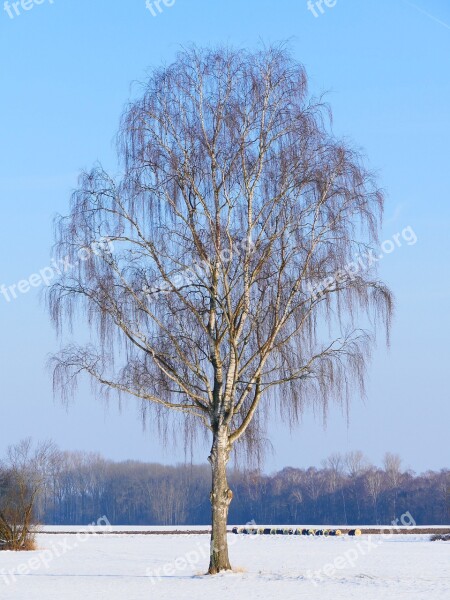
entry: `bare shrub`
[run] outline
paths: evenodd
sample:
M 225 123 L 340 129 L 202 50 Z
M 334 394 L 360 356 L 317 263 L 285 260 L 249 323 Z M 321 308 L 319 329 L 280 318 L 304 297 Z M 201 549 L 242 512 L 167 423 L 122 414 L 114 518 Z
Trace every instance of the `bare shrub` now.
M 51 442 L 43 443 L 34 448 L 29 438 L 8 449 L 7 458 L 0 466 L 0 550 L 28 551 L 36 548 L 35 540 L 36 524 L 34 516 L 35 505 L 46 484 L 48 466 L 51 458 L 56 452 L 55 448 Z

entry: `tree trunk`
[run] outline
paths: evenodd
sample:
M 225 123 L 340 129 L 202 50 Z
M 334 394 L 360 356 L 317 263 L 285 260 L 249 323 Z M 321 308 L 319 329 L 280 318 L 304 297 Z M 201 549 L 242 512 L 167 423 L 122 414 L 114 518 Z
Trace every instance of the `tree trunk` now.
M 228 486 L 226 471 L 226 466 L 229 459 L 230 449 L 227 430 L 226 428 L 221 428 L 214 432 L 212 449 L 209 459 L 212 469 L 212 488 L 210 497 L 212 510 L 212 527 L 209 574 L 216 574 L 222 571 L 231 570 L 228 553 L 227 528 L 229 506 L 232 499 L 232 493 Z

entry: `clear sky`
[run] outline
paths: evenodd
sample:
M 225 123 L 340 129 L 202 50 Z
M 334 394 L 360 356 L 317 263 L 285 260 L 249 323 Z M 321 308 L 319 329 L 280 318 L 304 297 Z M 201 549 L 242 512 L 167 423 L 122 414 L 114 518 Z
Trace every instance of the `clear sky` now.
M 162 13 L 146 8 L 145 0 L 24 0 L 4 10 L 0 0 L 0 283 L 8 287 L 49 266 L 52 241 L 52 220 L 55 213 L 66 213 L 79 168 L 89 168 L 96 159 L 115 169 L 113 141 L 123 105 L 133 92 L 132 82 L 144 79 L 148 67 L 171 61 L 182 44 L 194 42 L 199 45 L 224 44 L 254 48 L 260 44 L 288 40 L 295 55 L 308 68 L 312 92 L 328 91 L 328 99 L 334 110 L 334 132 L 347 136 L 364 149 L 388 196 L 382 240 L 391 238 L 410 226 L 418 237 L 415 244 L 404 243 L 382 259 L 381 274 L 395 292 L 397 305 L 390 352 L 381 345 L 371 365 L 367 401 L 353 400 L 349 424 L 340 410 L 332 410 L 325 430 L 319 416 L 306 415 L 302 425 L 291 433 L 282 424 L 274 424 L 271 436 L 273 451 L 266 461 L 266 469 L 317 464 L 332 452 L 360 449 L 379 464 L 385 451 L 400 452 L 406 466 L 418 471 L 449 466 L 448 434 L 450 419 L 450 290 L 449 269 L 450 247 L 450 0 L 340 0 L 308 5 L 306 0 L 177 0 L 161 4 Z M 0 455 L 8 444 L 30 435 L 36 439 L 53 438 L 62 448 L 98 451 L 109 457 L 174 462 L 184 459 L 182 447 L 163 451 L 153 431 L 142 432 L 135 402 L 124 403 L 121 415 L 113 402 L 108 409 L 91 395 L 88 387 L 81 387 L 75 402 L 67 409 L 52 397 L 50 374 L 45 370 L 46 357 L 59 346 L 36 288 L 9 302 L 0 294 Z M 203 447 L 194 455 L 197 462 L 207 457 Z

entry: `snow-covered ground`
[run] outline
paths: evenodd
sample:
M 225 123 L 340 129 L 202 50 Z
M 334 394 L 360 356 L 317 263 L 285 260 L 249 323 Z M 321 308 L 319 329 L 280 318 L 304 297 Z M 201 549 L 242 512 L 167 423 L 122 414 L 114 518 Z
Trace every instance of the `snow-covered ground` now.
M 430 542 L 428 535 L 362 536 L 358 538 L 317 538 L 289 536 L 229 536 L 231 560 L 237 572 L 211 577 L 204 576 L 208 561 L 208 535 L 169 535 L 159 536 L 125 535 L 90 536 L 40 534 L 38 538 L 39 551 L 28 553 L 0 552 L 0 600 L 107 600 L 190 599 L 199 600 L 223 597 L 248 600 L 259 598 L 290 600 L 299 599 L 341 600 L 355 598 L 366 600 L 419 599 L 448 600 L 450 596 L 450 542 Z

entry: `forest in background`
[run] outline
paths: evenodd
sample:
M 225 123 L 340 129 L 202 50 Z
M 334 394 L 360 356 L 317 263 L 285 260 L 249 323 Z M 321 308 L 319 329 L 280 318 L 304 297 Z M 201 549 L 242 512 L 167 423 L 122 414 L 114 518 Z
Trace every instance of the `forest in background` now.
M 418 525 L 449 524 L 450 471 L 446 469 L 418 474 L 402 468 L 401 459 L 395 454 L 386 454 L 381 468 L 370 464 L 361 452 L 352 452 L 346 455 L 334 454 L 324 461 L 321 467 L 302 469 L 289 467 L 270 475 L 255 471 L 246 472 L 230 468 L 229 482 L 234 495 L 230 508 L 230 524 L 244 524 L 252 520 L 258 524 L 369 524 L 389 525 L 408 510 Z M 60 525 L 86 525 L 105 515 L 113 525 L 201 525 L 210 523 L 209 493 L 211 485 L 210 465 L 184 465 L 171 466 L 133 461 L 115 462 L 94 454 L 66 452 L 59 452 L 53 458 L 48 470 L 47 482 L 36 506 L 36 514 L 40 523 Z

